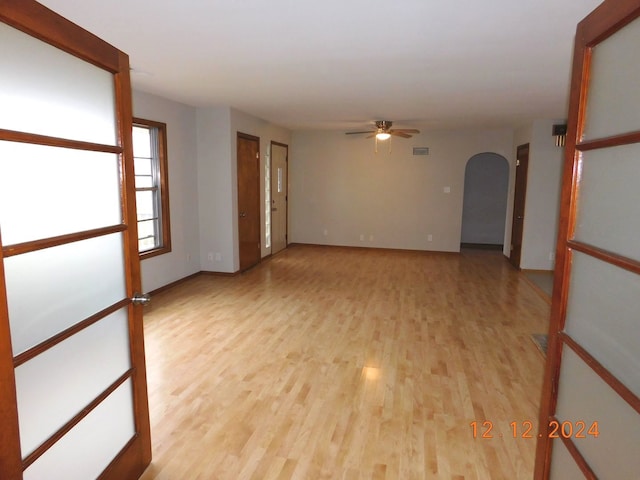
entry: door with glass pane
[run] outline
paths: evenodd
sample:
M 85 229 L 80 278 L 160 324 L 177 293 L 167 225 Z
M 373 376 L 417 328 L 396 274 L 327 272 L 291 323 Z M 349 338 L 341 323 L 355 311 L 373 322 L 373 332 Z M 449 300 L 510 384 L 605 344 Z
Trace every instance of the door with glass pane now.
M 287 178 L 288 150 L 288 146 L 272 141 L 271 146 L 271 194 L 272 198 L 271 219 L 271 227 L 272 255 L 286 248 L 287 244 L 287 188 L 288 182 Z
M 140 270 L 137 247 L 131 142 L 131 101 L 128 56 L 32 0 L 3 1 L 0 13 L 0 279 L 0 447 L 0 479 L 136 479 L 150 461 L 150 441 L 141 317 Z
M 640 191 L 640 65 L 637 52 L 640 41 L 640 0 L 607 0 L 577 26 L 561 213 L 549 347 L 541 409 L 536 468 L 536 479 L 568 479 L 597 478 L 626 479 L 639 478 L 640 463 Z

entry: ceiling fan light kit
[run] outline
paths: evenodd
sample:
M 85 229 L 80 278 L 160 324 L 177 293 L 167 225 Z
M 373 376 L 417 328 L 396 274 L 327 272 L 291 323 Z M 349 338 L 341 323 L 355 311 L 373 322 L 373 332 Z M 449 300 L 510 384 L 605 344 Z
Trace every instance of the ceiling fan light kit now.
M 375 122 L 376 130 L 353 132 L 346 132 L 347 135 L 358 134 L 370 134 L 365 138 L 375 138 L 375 150 L 377 154 L 377 142 L 389 140 L 393 136 L 405 138 L 411 138 L 413 134 L 417 134 L 421 132 L 416 129 L 391 129 L 393 121 L 381 120 Z M 391 152 L 390 142 L 389 144 L 389 152 Z

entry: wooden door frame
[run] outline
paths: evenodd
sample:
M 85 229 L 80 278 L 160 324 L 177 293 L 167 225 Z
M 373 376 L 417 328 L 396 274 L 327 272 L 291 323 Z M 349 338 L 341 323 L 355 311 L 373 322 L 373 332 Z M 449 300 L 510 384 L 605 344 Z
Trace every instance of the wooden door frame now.
M 285 163 L 286 169 L 286 186 L 285 184 L 286 191 L 285 228 L 285 250 L 288 246 L 288 185 L 289 181 L 288 162 L 288 154 L 289 146 L 286 144 L 271 140 L 271 149 L 270 176 L 271 182 L 274 177 L 273 174 L 274 173 L 273 166 L 273 147 L 274 145 L 282 147 L 286 149 L 286 159 Z M 273 245 L 273 221 L 270 224 L 270 237 Z M 273 199 L 273 192 L 271 188 L 271 196 Z
M 581 152 L 593 149 L 610 147 L 640 142 L 640 131 L 583 142 L 583 128 L 587 103 L 589 71 L 592 47 L 603 41 L 632 21 L 640 17 L 640 2 L 636 0 L 606 0 L 578 24 L 575 38 L 569 106 L 569 115 L 561 192 L 560 213 L 556 252 L 556 263 L 548 342 L 548 349 L 541 400 L 534 478 L 538 480 L 544 480 L 549 477 L 552 457 L 552 440 L 549 436 L 550 422 L 555 418 L 563 347 L 569 348 L 625 401 L 640 414 L 640 399 L 573 339 L 563 332 L 568 304 L 572 250 L 580 251 L 620 268 L 640 274 L 640 262 L 573 240 L 579 185 L 579 175 Z M 563 443 L 586 478 L 596 478 L 589 466 L 570 439 L 561 436 Z
M 530 144 L 526 143 L 518 146 L 516 156 L 516 172 L 514 180 L 514 194 L 512 218 L 512 224 L 510 240 L 510 250 L 509 261 L 516 269 L 520 269 L 522 249 L 522 242 L 524 231 L 524 223 L 525 217 L 524 213 L 526 208 L 526 198 L 528 178 L 528 166 L 530 150 Z M 518 220 L 522 220 L 522 228 L 520 232 L 519 241 L 520 250 L 517 260 L 514 256 L 514 241 L 515 227 Z M 518 195 L 522 193 L 522 218 L 518 218 L 518 210 L 516 209 L 518 200 Z M 519 169 L 521 153 L 526 151 L 526 160 L 525 169 Z M 522 187 L 519 188 L 518 177 L 518 173 L 524 171 L 523 176 Z
M 130 300 L 141 288 L 141 273 L 137 247 L 137 236 L 132 139 L 132 104 L 129 59 L 127 55 L 101 39 L 33 0 L 7 0 L 1 2 L 0 21 L 29 35 L 64 51 L 113 74 L 117 129 L 117 146 L 112 147 L 113 153 L 119 154 L 124 188 L 121 196 L 123 221 L 121 226 L 113 227 L 124 233 L 124 255 L 129 327 L 135 434 L 100 475 L 102 480 L 139 477 L 151 460 L 151 446 L 142 318 L 142 306 L 134 305 Z M 15 248 L 1 247 L 0 257 L 0 396 L 3 400 L 0 405 L 0 423 L 4 426 L 0 431 L 0 476 L 13 480 L 22 478 L 24 469 L 20 446 L 13 352 L 11 343 L 3 259 L 16 253 Z M 0 139 L 21 142 L 60 147 L 104 150 L 104 146 L 21 132 L 0 129 Z M 83 233 L 68 235 L 66 240 L 80 239 Z M 51 239 L 44 248 L 58 244 Z M 25 248 L 34 248 L 26 244 L 20 244 Z
M 256 220 L 258 235 L 258 258 L 255 263 L 243 269 L 242 267 L 240 241 L 240 223 L 238 219 L 238 258 L 239 262 L 238 267 L 240 271 L 246 270 L 261 262 L 262 231 L 260 200 L 261 195 L 260 180 L 261 176 L 260 165 L 260 137 L 244 133 L 238 131 L 236 135 L 236 181 L 237 189 L 238 215 L 240 214 L 239 210 L 240 188 L 240 179 L 238 174 L 240 157 L 239 156 L 239 139 L 242 139 L 255 142 L 257 146 L 257 156 L 256 162 L 257 178 L 258 178 L 257 185 L 256 206 L 255 206 L 257 214 Z

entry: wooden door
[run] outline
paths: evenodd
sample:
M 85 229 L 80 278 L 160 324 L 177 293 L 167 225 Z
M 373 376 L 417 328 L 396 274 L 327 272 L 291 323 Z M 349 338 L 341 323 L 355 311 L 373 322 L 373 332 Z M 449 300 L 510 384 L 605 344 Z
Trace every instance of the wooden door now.
M 519 269 L 520 267 L 524 221 L 528 166 L 529 152 L 529 144 L 519 145 L 517 149 L 516 172 L 512 226 L 510 261 L 515 268 Z
M 288 146 L 275 142 L 271 142 L 271 195 L 272 199 L 271 218 L 271 227 L 272 255 L 286 248 L 287 244 L 287 223 L 288 201 Z
M 237 170 L 238 192 L 238 216 L 239 255 L 240 271 L 244 271 L 258 263 L 261 257 L 260 246 L 260 165 L 259 138 L 238 132 L 237 137 Z
M 32 0 L 4 0 L 0 9 L 0 43 L 3 47 L 0 70 L 0 478 L 7 480 L 57 478 L 68 480 L 92 478 L 113 479 L 138 478 L 151 459 L 141 306 L 138 300 L 141 282 L 137 243 L 132 145 L 132 116 L 128 56 Z
M 640 180 L 640 71 L 637 52 L 640 41 L 640 0 L 607 0 L 578 25 L 575 42 L 567 141 L 563 180 L 555 282 L 549 336 L 549 346 L 541 408 L 535 479 L 607 478 L 618 479 L 638 478 L 640 470 L 640 247 L 640 199 L 638 187 Z

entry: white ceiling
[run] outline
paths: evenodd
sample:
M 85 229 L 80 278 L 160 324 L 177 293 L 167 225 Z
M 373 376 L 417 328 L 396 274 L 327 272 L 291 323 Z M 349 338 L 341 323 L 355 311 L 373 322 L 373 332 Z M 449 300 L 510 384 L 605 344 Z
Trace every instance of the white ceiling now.
M 394 120 L 394 126 L 419 126 L 430 128 L 514 126 L 535 118 L 565 118 L 575 25 L 602 0 L 367 0 L 95 0 L 40 0 L 42 3 L 129 54 L 134 88 L 195 106 L 229 106 L 292 129 L 358 129 L 377 119 Z

